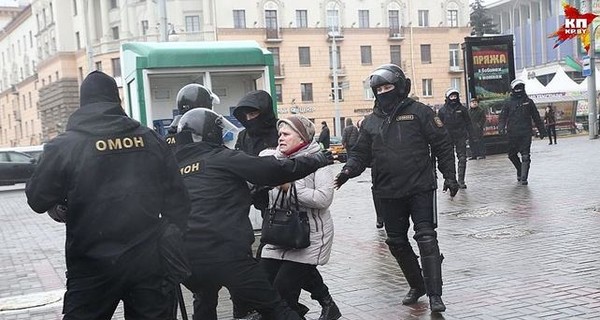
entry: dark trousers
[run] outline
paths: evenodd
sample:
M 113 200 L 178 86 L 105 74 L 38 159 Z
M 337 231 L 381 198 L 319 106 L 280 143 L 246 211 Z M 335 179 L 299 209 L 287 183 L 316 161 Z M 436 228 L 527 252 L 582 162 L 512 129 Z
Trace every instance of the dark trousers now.
M 556 137 L 557 137 L 556 132 L 556 126 L 555 124 L 553 125 L 548 125 L 546 126 L 549 139 L 549 143 L 552 144 L 552 136 L 554 139 L 554 143 L 556 143 L 557 142 Z
M 172 319 L 173 297 L 174 291 L 167 293 L 161 290 L 164 278 L 160 276 L 149 276 L 142 279 L 135 279 L 121 275 L 96 275 L 94 276 L 80 277 L 67 279 L 67 292 L 65 293 L 63 311 L 65 320 L 107 320 L 111 319 L 120 300 L 123 301 L 125 319 L 140 319 L 157 320 Z
M 520 153 L 522 158 L 529 158 L 530 154 L 530 150 L 532 141 L 532 135 L 521 135 L 517 136 L 508 136 L 508 156 L 511 161 L 516 157 L 518 160 L 518 153 Z
M 377 223 L 383 223 L 383 215 L 380 208 L 379 201 L 374 192 L 372 190 L 372 195 L 374 206 L 375 211 L 376 215 Z
M 379 206 L 383 215 L 386 231 L 388 238 L 399 239 L 404 243 L 408 243 L 408 232 L 410 225 L 410 220 L 412 220 L 415 232 L 423 226 L 433 227 L 434 223 L 433 213 L 433 195 L 435 190 L 415 194 L 409 197 L 390 199 L 379 199 Z
M 192 263 L 192 276 L 184 284 L 188 289 L 201 295 L 200 305 L 194 308 L 195 312 L 193 316 L 193 320 L 217 320 L 216 303 L 218 299 L 218 292 L 222 286 L 226 287 L 235 301 L 250 306 L 259 311 L 265 320 L 271 320 L 300 319 L 298 315 L 289 309 L 268 281 L 267 275 L 253 258 L 249 257 L 242 260 L 208 263 Z
M 281 296 L 293 310 L 299 310 L 298 301 L 301 289 L 305 289 L 311 293 L 311 298 L 320 301 L 329 295 L 328 287 L 324 283 L 323 279 L 316 265 L 307 264 L 290 261 L 265 258 L 261 258 L 260 264 L 267 273 L 270 281 Z

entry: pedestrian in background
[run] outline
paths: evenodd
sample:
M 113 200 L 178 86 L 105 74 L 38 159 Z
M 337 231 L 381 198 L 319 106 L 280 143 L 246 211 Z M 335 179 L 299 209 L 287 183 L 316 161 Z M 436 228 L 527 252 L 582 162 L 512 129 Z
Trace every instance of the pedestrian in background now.
M 436 234 L 437 220 L 434 203 L 437 184 L 432 157 L 438 158 L 438 167 L 444 177 L 444 191 L 450 189 L 450 196 L 454 197 L 459 189 L 456 179 L 454 153 L 450 138 L 442 122 L 431 108 L 408 97 L 412 85 L 399 66 L 392 64 L 386 64 L 377 68 L 369 77 L 370 86 L 376 98 L 376 105 L 372 114 L 368 115 L 362 123 L 358 142 L 344 167 L 335 179 L 335 187 L 339 188 L 350 178 L 359 176 L 372 161 L 373 192 L 377 199 L 384 219 L 387 236 L 386 242 L 392 254 L 396 259 L 410 287 L 409 291 L 401 302 L 406 305 L 415 304 L 426 292 L 429 297 L 430 307 L 433 312 L 443 312 L 446 308 L 441 298 L 442 290 L 441 264 L 443 258 L 440 252 Z M 411 219 L 413 223 L 414 236 L 420 251 L 422 269 L 407 236 Z
M 222 286 L 227 288 L 235 302 L 259 311 L 264 320 L 274 320 L 301 319 L 298 315 L 283 303 L 252 255 L 251 245 L 254 241 L 254 233 L 248 216 L 250 204 L 250 190 L 247 182 L 258 185 L 275 186 L 301 178 L 332 162 L 332 157 L 319 153 L 291 159 L 278 160 L 273 157 L 258 157 L 224 147 L 222 138 L 225 132 L 233 129 L 234 125 L 212 110 L 197 108 L 186 113 L 180 120 L 176 139 L 178 144 L 176 155 L 185 185 L 189 191 L 192 207 L 184 238 L 184 246 L 191 264 L 192 275 L 184 284 L 188 289 L 202 297 L 199 307 L 195 307 L 194 320 L 216 320 L 217 316 L 213 298 Z
M 443 123 L 450 136 L 452 144 L 458 160 L 458 184 L 461 189 L 466 189 L 467 187 L 465 180 L 467 160 L 466 149 L 466 142 L 468 138 L 473 141 L 478 140 L 473 133 L 473 129 L 467 108 L 460 102 L 460 95 L 457 89 L 451 88 L 446 91 L 446 98 L 444 106 L 438 110 L 438 116 Z
M 545 110 L 544 119 L 544 121 L 549 139 L 549 145 L 553 145 L 552 139 L 554 136 L 554 144 L 557 144 L 556 135 L 556 114 L 552 106 L 553 105 L 548 105 Z
M 328 149 L 330 146 L 330 131 L 325 120 L 321 122 L 322 127 L 317 142 L 320 143 L 323 149 Z
M 531 161 L 530 150 L 533 132 L 532 129 L 532 120 L 537 128 L 540 139 L 544 138 L 546 134 L 542 120 L 534 103 L 527 95 L 525 89 L 525 83 L 520 79 L 516 79 L 511 82 L 511 94 L 505 101 L 499 117 L 499 134 L 507 134 L 509 143 L 508 158 L 517 170 L 517 179 L 520 185 L 528 185 L 528 176 Z M 520 159 L 518 153 L 522 154 Z
M 483 138 L 486 121 L 486 115 L 484 110 L 479 106 L 479 99 L 475 97 L 470 100 L 469 116 L 472 124 L 473 132 L 472 130 L 473 136 L 469 141 L 471 152 L 471 156 L 470 160 L 485 159 L 486 157 L 486 150 L 484 140 Z
M 334 231 L 333 222 L 329 208 L 333 200 L 334 193 L 333 186 L 333 174 L 329 166 L 318 170 L 302 179 L 274 188 L 270 193 L 270 201 L 273 206 L 279 192 L 289 192 L 291 183 L 295 185 L 300 211 L 307 211 L 310 228 L 310 245 L 303 249 L 290 249 L 268 244 L 264 247 L 260 263 L 268 273 L 271 282 L 288 305 L 303 317 L 309 310 L 298 302 L 302 287 L 311 293 L 311 298 L 317 300 L 322 308 L 319 320 L 335 320 L 340 318 L 341 314 L 319 272 L 317 266 L 326 264 L 329 260 L 333 241 Z M 315 129 L 313 123 L 305 117 L 296 115 L 278 121 L 279 135 L 279 144 L 276 150 L 266 150 L 260 155 L 273 155 L 278 159 L 291 159 L 309 154 L 317 154 L 321 151 L 319 144 L 313 140 Z
M 167 224 L 174 224 L 179 232 L 184 230 L 190 208 L 190 202 L 173 154 L 167 145 L 156 132 L 129 118 L 123 111 L 116 82 L 113 78 L 99 71 L 93 71 L 82 81 L 80 92 L 80 108 L 69 117 L 66 132 L 45 144 L 43 156 L 26 188 L 28 203 L 35 212 L 42 213 L 59 204 L 66 205 L 66 242 L 67 288 L 63 304 L 64 319 L 110 319 L 121 299 L 123 303 L 125 319 L 171 319 L 175 286 L 165 281 L 167 277 L 159 253 L 159 240 Z
M 342 140 L 342 144 L 344 147 L 348 155 L 350 153 L 352 148 L 356 143 L 358 140 L 359 131 L 357 127 L 353 125 L 352 118 L 348 118 L 344 121 L 346 121 L 346 126 L 343 131 Z

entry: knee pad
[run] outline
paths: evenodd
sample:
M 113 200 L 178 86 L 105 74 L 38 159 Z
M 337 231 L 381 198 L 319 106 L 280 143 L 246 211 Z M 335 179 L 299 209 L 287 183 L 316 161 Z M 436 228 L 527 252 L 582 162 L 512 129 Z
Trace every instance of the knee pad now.
M 410 247 L 410 243 L 408 242 L 408 238 L 400 237 L 388 237 L 385 242 L 389 246 L 387 247 L 401 249 L 408 247 Z
M 429 222 L 423 222 L 416 225 L 415 226 L 415 234 L 413 237 L 417 242 L 421 238 L 427 236 L 431 236 L 435 238 L 437 237 L 437 233 L 434 229 L 433 224 Z
M 530 154 L 522 154 L 522 162 L 531 162 Z
M 517 153 L 510 153 L 509 152 L 508 157 L 511 161 L 520 161 L 520 160 Z

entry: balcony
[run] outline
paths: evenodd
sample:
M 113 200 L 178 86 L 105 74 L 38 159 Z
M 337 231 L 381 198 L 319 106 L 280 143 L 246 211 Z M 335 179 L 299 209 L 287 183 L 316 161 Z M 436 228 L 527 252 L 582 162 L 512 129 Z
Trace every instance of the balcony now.
M 282 65 L 274 65 L 274 75 L 275 79 L 284 79 L 285 77 L 285 64 L 280 64 Z
M 272 28 L 266 27 L 268 28 L 265 28 L 266 35 L 266 39 L 265 42 L 269 42 L 271 43 L 276 42 L 280 42 L 282 41 L 279 28 L 275 27 L 276 28 Z
M 388 40 L 403 40 L 404 38 L 404 28 L 400 27 L 390 27 L 389 30 L 389 35 Z
M 462 66 L 460 65 L 450 65 L 449 68 L 449 73 L 462 73 L 464 70 Z
M 338 77 L 346 77 L 347 75 L 347 73 L 345 65 L 340 67 L 338 67 L 336 72 Z M 333 68 L 330 68 L 330 72 L 329 77 L 333 78 Z
M 336 41 L 340 41 L 344 39 L 344 34 L 343 36 L 342 28 L 338 26 L 339 27 L 333 27 L 326 29 L 328 30 L 327 32 L 328 40 L 331 41 L 335 40 Z

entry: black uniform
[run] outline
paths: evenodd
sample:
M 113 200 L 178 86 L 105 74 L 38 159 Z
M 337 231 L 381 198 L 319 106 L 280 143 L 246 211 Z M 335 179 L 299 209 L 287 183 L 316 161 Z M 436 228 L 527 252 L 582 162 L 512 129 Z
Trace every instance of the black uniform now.
M 71 115 L 67 124 L 66 132 L 47 143 L 41 160 L 26 188 L 29 206 L 38 213 L 43 213 L 58 203 L 67 203 L 66 236 L 67 289 L 64 301 L 64 319 L 107 319 L 111 317 L 119 301 L 123 299 L 126 319 L 170 319 L 171 299 L 160 290 L 165 276 L 158 253 L 157 241 L 166 222 L 174 223 L 183 231 L 190 208 L 190 202 L 173 154 L 162 139 L 152 130 L 131 119 L 122 111 L 115 80 L 100 72 L 92 72 L 83 82 L 81 88 L 81 108 Z
M 304 157 L 291 160 L 280 161 L 272 157 L 257 157 L 207 142 L 198 142 L 181 146 L 176 153 L 185 184 L 188 188 L 192 202 L 192 210 L 184 239 L 194 274 L 185 285 L 193 291 L 202 293 L 202 297 L 208 297 L 205 301 L 209 302 L 221 286 L 226 286 L 237 302 L 254 307 L 263 315 L 264 319 L 299 319 L 298 315 L 285 308 L 276 292 L 269 283 L 264 273 L 252 257 L 251 245 L 254 240 L 254 235 L 248 216 L 251 199 L 247 181 L 260 185 L 276 185 L 301 178 L 323 166 L 316 159 Z M 216 307 L 207 305 L 198 314 L 194 313 L 194 319 L 216 319 Z M 177 139 L 182 141 L 184 132 L 177 135 Z
M 517 171 L 517 179 L 522 184 L 527 184 L 528 175 L 531 160 L 530 153 L 533 132 L 531 123 L 534 122 L 542 139 L 546 135 L 543 122 L 537 109 L 533 101 L 525 94 L 524 91 L 520 94 L 511 93 L 511 96 L 505 100 L 499 119 L 499 130 L 501 134 L 506 133 L 508 137 L 509 145 L 508 158 L 515 167 Z M 519 159 L 518 153 L 521 153 L 521 159 Z
M 473 129 L 467 108 L 461 104 L 457 97 L 456 101 L 454 101 L 447 99 L 443 107 L 439 109 L 438 116 L 442 121 L 450 136 L 452 144 L 455 150 L 458 161 L 458 182 L 461 187 L 466 188 L 465 179 L 467 159 L 466 150 L 466 141 L 469 137 L 474 140 Z
M 403 300 L 403 304 L 414 304 L 425 292 L 429 296 L 431 311 L 440 312 L 446 309 L 442 301 L 441 257 L 437 240 L 434 205 L 437 182 L 432 157 L 438 158 L 438 166 L 445 179 L 444 188 L 449 187 L 453 197 L 458 190 L 455 174 L 454 154 L 448 133 L 443 124 L 430 107 L 406 97 L 410 91 L 410 80 L 405 77 L 403 71 L 396 65 L 388 64 L 379 67 L 370 75 L 370 85 L 376 96 L 377 102 L 373 113 L 367 116 L 362 123 L 358 141 L 352 151 L 346 164 L 336 179 L 335 185 L 338 187 L 350 178 L 360 175 L 370 163 L 373 186 L 373 194 L 376 199 L 377 209 L 383 216 L 389 249 L 401 268 L 411 288 L 409 292 Z M 408 240 L 409 219 L 414 223 L 415 237 L 420 251 L 423 274 L 416 256 Z

